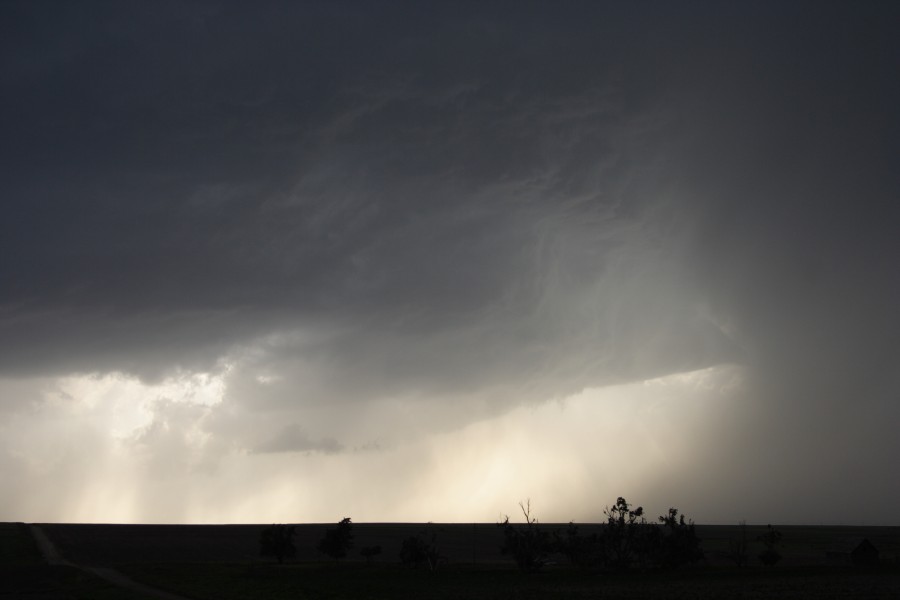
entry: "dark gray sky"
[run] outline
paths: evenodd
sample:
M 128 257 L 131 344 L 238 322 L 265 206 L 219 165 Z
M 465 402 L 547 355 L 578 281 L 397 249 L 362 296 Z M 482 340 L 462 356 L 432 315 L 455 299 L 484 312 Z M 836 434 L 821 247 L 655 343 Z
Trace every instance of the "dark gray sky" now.
M 900 304 L 900 76 L 900 11 L 894 2 L 385 3 L 5 2 L 0 7 L 0 460 L 6 491 L 0 498 L 0 520 L 206 522 L 376 520 L 489 521 L 531 496 L 542 520 L 592 520 L 620 494 L 659 512 L 674 504 L 700 522 L 898 523 Z

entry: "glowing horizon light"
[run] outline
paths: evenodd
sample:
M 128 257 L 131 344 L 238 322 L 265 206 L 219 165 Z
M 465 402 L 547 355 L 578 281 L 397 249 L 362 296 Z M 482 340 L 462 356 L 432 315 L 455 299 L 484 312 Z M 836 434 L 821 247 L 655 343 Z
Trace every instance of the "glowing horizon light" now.
M 338 511 L 361 521 L 495 521 L 500 514 L 514 513 L 517 501 L 531 497 L 542 521 L 597 520 L 604 504 L 619 495 L 646 496 L 663 473 L 688 465 L 697 450 L 683 432 L 703 430 L 722 392 L 741 378 L 739 367 L 722 366 L 608 387 L 590 388 L 559 400 L 518 407 L 437 435 L 390 438 L 391 431 L 382 431 L 389 443 L 358 451 L 350 448 L 339 454 L 290 452 L 263 454 L 245 452 L 206 424 L 218 414 L 227 389 L 223 374 L 187 373 L 151 385 L 119 373 L 61 378 L 44 398 L 55 420 L 20 422 L 18 439 L 30 462 L 29 471 L 55 480 L 60 493 L 31 506 L 41 518 L 48 521 L 218 523 L 330 521 Z M 23 489 L 42 485 L 36 478 L 22 482 Z M 403 403 L 386 411 L 409 410 Z M 381 483 L 389 478 L 395 484 L 385 488 Z M 90 452 L 75 455 L 74 446 Z M 379 427 L 393 421 L 387 414 Z

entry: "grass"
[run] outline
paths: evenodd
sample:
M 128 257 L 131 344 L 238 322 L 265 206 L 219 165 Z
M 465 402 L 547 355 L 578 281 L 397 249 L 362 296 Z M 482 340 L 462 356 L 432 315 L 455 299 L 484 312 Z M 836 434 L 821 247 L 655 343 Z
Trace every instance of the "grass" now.
M 499 551 L 503 531 L 492 524 L 432 524 L 447 563 L 436 572 L 406 568 L 397 563 L 402 540 L 421 531 L 423 524 L 354 524 L 355 548 L 343 563 L 323 562 L 314 547 L 329 524 L 299 524 L 297 536 L 298 560 L 283 565 L 262 561 L 258 556 L 261 525 L 227 526 L 100 525 L 43 525 L 43 529 L 67 558 L 79 564 L 111 566 L 142 583 L 201 600 L 368 599 L 419 598 L 423 600 L 503 600 L 616 598 L 900 598 L 900 527 L 779 527 L 784 533 L 783 562 L 773 569 L 762 569 L 756 559 L 759 544 L 753 541 L 765 527 L 748 527 L 751 568 L 737 569 L 721 554 L 740 530 L 729 526 L 697 526 L 708 560 L 700 566 L 676 571 L 614 575 L 583 571 L 565 566 L 565 559 L 533 576 L 519 573 Z M 110 599 L 136 597 L 76 569 L 43 565 L 25 525 L 0 525 L 0 555 L 6 570 L 28 587 L 15 591 L 56 597 Z M 825 560 L 825 552 L 833 542 L 860 536 L 868 537 L 882 551 L 883 568 L 864 571 Z M 364 565 L 357 549 L 379 544 L 384 550 L 371 567 Z M 563 525 L 545 525 L 551 531 Z M 31 574 L 39 584 L 29 583 Z
M 229 564 L 200 563 L 186 564 L 134 565 L 122 568 L 131 578 L 204 600 L 301 600 L 306 599 L 327 600 L 415 598 L 425 600 L 528 600 L 547 599 L 551 600 L 601 598 L 613 599 L 650 598 L 900 598 L 900 573 L 895 569 L 868 571 L 819 567 L 772 569 L 699 568 L 676 572 L 640 573 L 613 576 L 566 568 L 554 568 L 529 576 L 505 566 L 451 566 L 432 572 L 385 564 L 369 567 L 358 564 Z
M 207 562 L 232 563 L 251 562 L 258 558 L 259 538 L 263 525 L 97 525 L 51 524 L 42 527 L 64 556 L 79 564 L 110 565 L 121 563 L 146 563 Z M 900 527 L 844 527 L 778 526 L 784 535 L 781 550 L 784 565 L 803 565 L 826 564 L 826 551 L 836 542 L 843 539 L 866 537 L 880 550 L 883 561 L 900 563 Z M 504 532 L 493 524 L 434 524 L 431 529 L 436 533 L 440 551 L 454 564 L 472 563 L 491 564 L 508 560 L 499 551 Z M 384 553 L 377 559 L 386 562 L 398 560 L 402 540 L 423 530 L 424 524 L 354 523 L 355 549 L 348 558 L 361 561 L 358 550 L 366 546 L 381 545 Z M 722 555 L 728 548 L 730 540 L 741 536 L 738 526 L 697 525 L 697 532 L 710 565 L 731 565 Z M 298 562 L 314 562 L 320 559 L 315 547 L 330 524 L 298 524 L 296 541 Z M 763 547 L 755 539 L 766 530 L 765 526 L 752 525 L 747 528 L 751 562 L 757 565 L 756 556 Z M 565 530 L 566 524 L 542 524 L 548 531 Z M 600 530 L 598 525 L 579 525 L 583 534 Z
M 778 525 L 777 529 L 783 534 L 782 543 L 779 549 L 783 556 L 784 565 L 827 565 L 826 553 L 842 541 L 868 538 L 880 552 L 881 562 L 890 563 L 900 562 L 900 527 L 869 526 L 785 526 Z M 729 540 L 741 538 L 740 526 L 720 526 L 698 525 L 697 532 L 708 560 L 712 563 L 729 564 L 720 557 L 728 548 Z M 756 563 L 756 556 L 763 547 L 755 540 L 767 530 L 765 525 L 748 525 L 746 529 L 747 538 L 750 543 L 750 563 Z
M 0 523 L 0 597 L 18 598 L 23 596 L 39 598 L 56 598 L 76 600 L 146 600 L 146 596 L 129 592 L 112 585 L 97 577 L 76 568 L 67 566 L 49 566 L 44 562 L 27 525 L 20 523 Z

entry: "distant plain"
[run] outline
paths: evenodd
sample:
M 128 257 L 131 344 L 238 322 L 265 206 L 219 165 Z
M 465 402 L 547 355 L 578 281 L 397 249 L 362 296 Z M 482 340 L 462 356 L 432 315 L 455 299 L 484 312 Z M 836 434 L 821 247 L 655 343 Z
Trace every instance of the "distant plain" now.
M 259 561 L 259 535 L 265 525 L 121 525 L 99 524 L 48 524 L 42 526 L 65 557 L 78 563 L 99 565 L 167 562 L 174 563 Z M 783 565 L 800 565 L 809 566 L 834 564 L 826 556 L 827 552 L 845 541 L 867 538 L 880 550 L 882 562 L 900 562 L 900 527 L 856 526 L 778 526 L 783 533 Z M 503 539 L 502 529 L 491 523 L 427 525 L 437 534 L 437 544 L 449 564 L 496 563 L 511 562 L 500 551 Z M 364 560 L 358 554 L 359 548 L 378 545 L 384 549 L 377 562 L 397 562 L 402 540 L 423 531 L 426 523 L 354 523 L 354 550 L 347 559 L 351 562 Z M 720 555 L 728 549 L 729 541 L 740 536 L 739 526 L 697 525 L 697 535 L 701 538 L 707 564 L 726 566 L 729 562 Z M 296 524 L 297 562 L 323 561 L 315 546 L 332 524 Z M 747 525 L 747 536 L 751 543 L 751 558 L 754 548 L 753 541 L 766 530 L 765 525 Z M 597 524 L 580 524 L 580 532 L 585 533 L 601 529 Z M 550 531 L 564 531 L 568 524 L 541 524 Z
M 696 526 L 706 558 L 700 564 L 675 571 L 616 574 L 582 570 L 569 566 L 563 556 L 551 557 L 552 563 L 538 574 L 522 574 L 500 550 L 503 531 L 494 524 L 428 524 L 445 559 L 436 572 L 400 565 L 399 550 L 403 539 L 421 532 L 427 525 L 410 523 L 354 524 L 354 547 L 347 559 L 336 563 L 317 553 L 315 547 L 330 524 L 297 524 L 297 557 L 282 564 L 259 556 L 259 535 L 264 525 L 114 525 L 46 524 L 41 526 L 63 556 L 77 565 L 113 567 L 136 581 L 196 599 L 280 598 L 628 598 L 651 597 L 684 598 L 900 598 L 900 527 L 783 526 L 782 562 L 774 568 L 762 568 L 754 556 L 759 550 L 754 541 L 766 526 L 748 526 L 746 534 L 750 542 L 750 564 L 738 570 L 724 555 L 730 541 L 741 535 L 738 526 Z M 15 582 L 23 586 L 22 568 L 42 573 L 44 588 L 67 589 L 74 585 L 77 591 L 54 597 L 87 598 L 140 598 L 80 574 L 70 567 L 39 567 L 31 541 L 22 537 L 28 526 L 4 523 L 3 567 L 6 580 L 0 598 L 16 597 Z M 825 555 L 831 549 L 865 537 L 880 551 L 881 566 L 874 569 L 859 568 Z M 362 547 L 380 545 L 383 551 L 367 566 L 358 552 Z M 564 530 L 567 524 L 541 524 L 549 530 Z M 598 525 L 581 525 L 581 530 L 587 534 Z

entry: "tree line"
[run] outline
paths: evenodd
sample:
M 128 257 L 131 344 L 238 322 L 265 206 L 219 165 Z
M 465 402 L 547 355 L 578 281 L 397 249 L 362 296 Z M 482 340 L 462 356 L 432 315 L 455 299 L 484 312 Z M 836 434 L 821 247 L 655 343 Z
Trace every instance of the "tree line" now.
M 604 510 L 606 521 L 600 529 L 589 534 L 583 532 L 573 522 L 564 530 L 552 530 L 540 524 L 532 512 L 530 500 L 518 503 L 524 518 L 524 523 L 512 523 L 507 515 L 498 525 L 503 531 L 501 552 L 511 558 L 522 571 L 532 573 L 539 571 L 555 556 L 565 557 L 571 565 L 581 568 L 613 571 L 671 569 L 693 564 L 705 559 L 693 522 L 673 507 L 654 521 L 647 521 L 642 506 L 634 507 L 620 496 L 614 504 Z M 445 559 L 439 549 L 437 532 L 429 523 L 416 535 L 409 536 L 402 541 L 399 558 L 402 563 L 414 567 L 425 566 L 434 572 Z M 261 555 L 274 558 L 279 562 L 296 557 L 295 526 L 274 524 L 262 531 L 259 538 Z M 352 521 L 347 516 L 327 530 L 317 544 L 318 552 L 336 561 L 346 558 L 354 547 Z M 765 547 L 758 557 L 762 565 L 773 566 L 780 561 L 781 532 L 769 525 L 765 534 L 756 538 Z M 730 541 L 729 550 L 723 555 L 741 568 L 749 562 L 749 547 L 745 523 L 741 522 L 740 536 Z M 367 563 L 383 552 L 381 546 L 365 546 L 358 551 Z
M 614 505 L 605 509 L 606 522 L 601 531 L 583 535 L 573 522 L 564 532 L 549 530 L 538 525 L 538 521 L 531 513 L 530 501 L 519 504 L 525 520 L 523 524 L 513 525 L 507 517 L 503 523 L 505 540 L 503 551 L 512 557 L 521 570 L 528 572 L 538 571 L 546 564 L 549 556 L 555 553 L 562 554 L 576 567 L 616 570 L 663 568 L 673 568 L 698 562 L 704 555 L 692 521 L 687 520 L 674 508 L 658 518 L 658 523 L 645 520 L 643 507 L 634 508 L 620 496 Z

